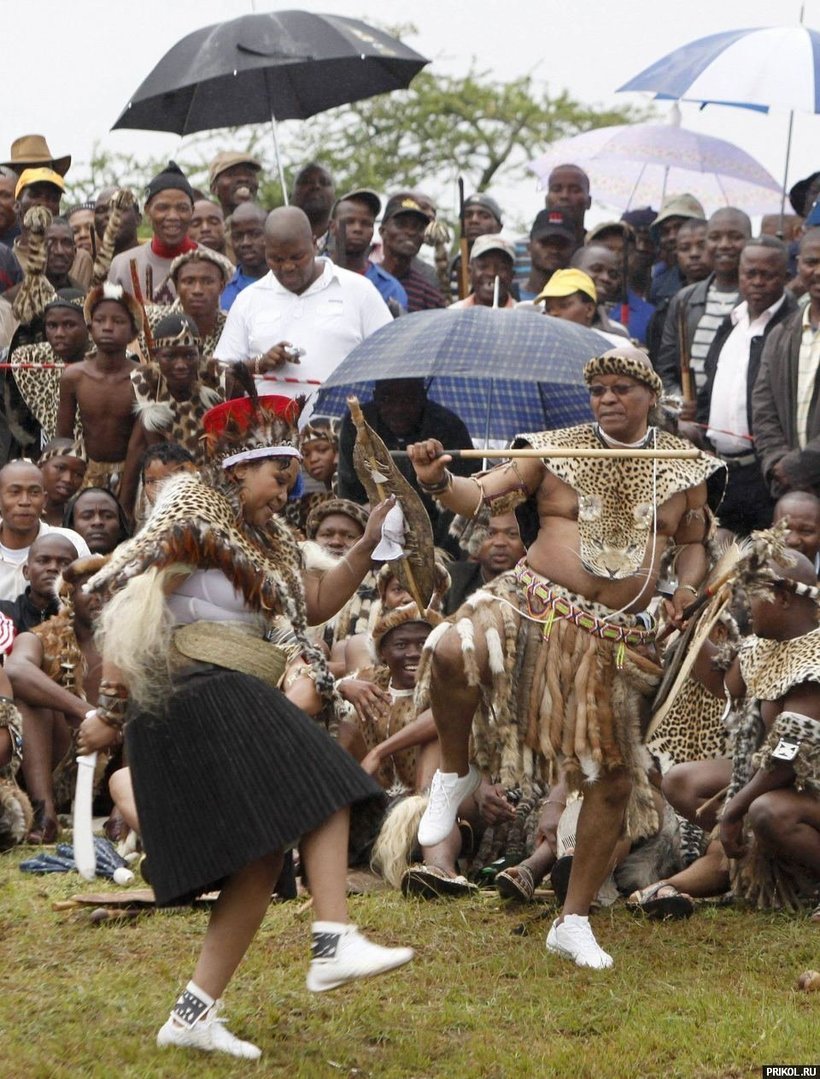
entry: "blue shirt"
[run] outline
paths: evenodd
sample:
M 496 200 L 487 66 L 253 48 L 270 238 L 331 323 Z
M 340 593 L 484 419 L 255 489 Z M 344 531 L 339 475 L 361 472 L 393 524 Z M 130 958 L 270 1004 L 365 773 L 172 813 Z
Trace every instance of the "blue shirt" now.
M 247 275 L 242 272 L 241 267 L 237 266 L 236 270 L 222 292 L 220 299 L 220 306 L 222 310 L 228 311 L 239 293 L 259 279 L 258 277 L 252 277 Z
M 627 292 L 628 306 L 628 318 L 627 327 L 630 337 L 642 343 L 646 343 L 647 332 L 649 323 L 655 310 L 655 306 L 642 298 L 632 290 L 628 288 Z M 621 315 L 623 306 L 619 303 L 609 308 L 608 313 L 610 318 L 623 322 Z
M 686 284 L 677 265 L 669 267 L 663 261 L 655 264 L 652 271 L 652 279 L 649 292 L 650 301 L 657 305 L 662 299 L 670 299 Z
M 385 270 L 380 265 L 369 261 L 364 275 L 377 289 L 386 303 L 391 299 L 396 301 L 406 311 L 408 307 L 408 299 L 406 291 L 398 279 Z

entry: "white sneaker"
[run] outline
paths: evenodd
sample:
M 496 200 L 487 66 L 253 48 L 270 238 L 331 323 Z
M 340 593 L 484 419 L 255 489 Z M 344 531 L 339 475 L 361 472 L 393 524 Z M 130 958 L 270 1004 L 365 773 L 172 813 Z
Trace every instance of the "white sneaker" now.
M 186 1048 L 193 1048 L 208 1052 L 220 1052 L 234 1057 L 255 1060 L 261 1056 L 261 1049 L 249 1042 L 239 1039 L 226 1028 L 224 1019 L 218 1017 L 220 1001 L 217 1001 L 208 1012 L 195 1022 L 192 1026 L 188 1026 L 175 1019 L 173 1013 L 157 1034 L 157 1043 L 158 1047 L 176 1046 Z
M 595 969 L 605 969 L 613 966 L 613 958 L 599 947 L 586 916 L 565 915 L 563 922 L 554 921 L 547 936 L 546 945 L 548 951 L 570 958 L 579 966 Z
M 309 991 L 318 992 L 333 989 L 355 979 L 367 977 L 387 972 L 407 963 L 414 957 L 414 950 L 408 947 L 387 948 L 371 942 L 359 932 L 355 926 L 349 925 L 340 930 L 335 928 L 331 931 L 329 923 L 314 923 L 312 949 L 313 956 L 307 976 L 306 984 Z
M 461 777 L 456 773 L 443 773 L 437 769 L 433 777 L 427 807 L 419 823 L 418 832 L 418 842 L 423 847 L 431 847 L 440 843 L 450 835 L 456 822 L 459 804 L 479 786 L 481 775 L 476 766 L 470 765 L 467 774 Z

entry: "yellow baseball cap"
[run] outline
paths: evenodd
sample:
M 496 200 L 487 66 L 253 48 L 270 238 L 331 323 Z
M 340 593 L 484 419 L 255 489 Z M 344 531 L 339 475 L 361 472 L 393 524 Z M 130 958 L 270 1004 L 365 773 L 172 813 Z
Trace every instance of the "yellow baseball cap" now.
M 569 296 L 576 292 L 581 291 L 597 304 L 597 293 L 595 285 L 591 277 L 580 269 L 559 269 L 554 272 L 541 292 L 536 298 L 536 303 L 550 297 L 556 298 Z
M 15 198 L 18 198 L 23 189 L 33 184 L 45 182 L 50 183 L 59 188 L 61 192 L 65 192 L 65 179 L 51 168 L 43 167 L 24 170 L 20 175 L 15 190 Z

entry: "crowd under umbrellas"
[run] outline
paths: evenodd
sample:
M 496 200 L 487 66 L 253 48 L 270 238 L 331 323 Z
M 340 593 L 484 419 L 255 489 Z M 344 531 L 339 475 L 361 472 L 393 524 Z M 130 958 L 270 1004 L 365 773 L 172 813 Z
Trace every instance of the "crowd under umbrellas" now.
M 376 944 L 350 923 L 345 896 L 349 870 L 412 901 L 456 901 L 493 888 L 500 902 L 555 904 L 544 962 L 604 971 L 616 962 L 590 912 L 620 902 L 648 918 L 688 918 L 716 896 L 820 921 L 820 712 L 817 625 L 820 501 L 817 327 L 820 323 L 820 171 L 786 188 L 737 148 L 669 124 L 592 131 L 561 142 L 533 165 L 546 196 L 522 235 L 491 192 L 462 193 L 455 237 L 425 190 L 339 190 L 322 161 L 306 162 L 289 183 L 276 153 L 285 206 L 259 204 L 263 162 L 226 144 L 212 159 L 204 192 L 171 160 L 138 193 L 119 186 L 61 214 L 71 156 L 53 154 L 44 135 L 18 136 L 0 170 L 0 325 L 3 389 L 0 502 L 0 843 L 36 847 L 19 869 L 146 885 L 159 908 L 219 895 L 196 967 L 156 1043 L 256 1059 L 262 1050 L 231 1033 L 219 1017 L 221 996 L 248 945 L 272 895 L 310 900 L 314 916 L 306 990 L 317 993 L 406 967 L 414 949 Z M 429 62 L 399 41 L 354 19 L 287 12 L 247 16 L 191 33 L 158 62 L 114 126 L 190 132 L 271 121 L 300 117 L 405 86 Z M 661 62 L 623 86 L 725 106 L 817 108 L 817 102 L 721 88 L 706 77 L 750 31 L 690 45 L 685 74 Z M 816 32 L 766 32 L 802 62 Z M 593 197 L 624 212 L 588 230 Z

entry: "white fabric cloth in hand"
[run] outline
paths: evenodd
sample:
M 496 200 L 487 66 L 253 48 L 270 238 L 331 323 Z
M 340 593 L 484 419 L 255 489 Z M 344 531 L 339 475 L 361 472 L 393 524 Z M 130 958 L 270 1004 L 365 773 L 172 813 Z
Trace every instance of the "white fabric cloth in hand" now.
M 374 561 L 388 561 L 402 557 L 404 553 L 405 531 L 405 519 L 401 505 L 397 502 L 387 514 L 382 525 L 380 541 L 371 556 Z

